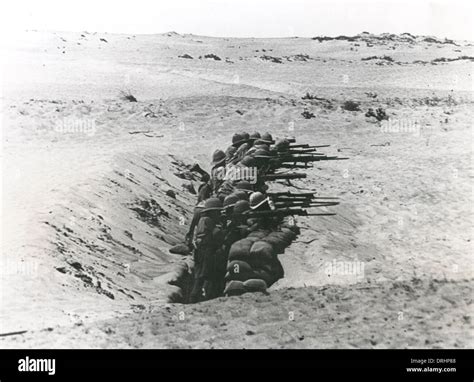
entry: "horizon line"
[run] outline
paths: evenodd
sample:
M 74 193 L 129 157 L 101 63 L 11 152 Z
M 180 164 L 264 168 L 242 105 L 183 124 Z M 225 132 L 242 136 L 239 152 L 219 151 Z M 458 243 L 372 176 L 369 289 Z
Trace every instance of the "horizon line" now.
M 189 36 L 224 39 L 226 38 L 239 39 L 294 39 L 298 38 L 305 39 L 312 39 L 318 37 L 327 37 L 331 38 L 344 37 L 353 38 L 365 34 L 376 36 L 385 35 L 391 35 L 400 36 L 408 34 L 415 37 L 434 37 L 441 40 L 464 41 L 469 42 L 473 42 L 474 40 L 454 38 L 449 38 L 445 36 L 441 37 L 438 35 L 432 35 L 416 34 L 409 32 L 398 33 L 388 32 L 384 32 L 376 33 L 365 31 L 360 32 L 354 35 L 346 34 L 334 34 L 336 35 L 317 34 L 310 36 L 297 35 L 291 36 L 266 36 L 262 37 L 248 36 L 226 36 L 222 35 L 218 36 L 212 35 L 205 35 L 190 33 L 181 33 L 173 30 L 164 32 L 141 32 L 135 33 L 90 31 L 85 29 L 81 30 L 63 30 L 47 29 L 27 28 L 18 31 L 27 32 L 38 32 L 61 33 L 71 33 L 104 34 L 117 35 L 138 36 L 136 35 L 145 36 L 151 36 L 173 34 L 180 36 Z

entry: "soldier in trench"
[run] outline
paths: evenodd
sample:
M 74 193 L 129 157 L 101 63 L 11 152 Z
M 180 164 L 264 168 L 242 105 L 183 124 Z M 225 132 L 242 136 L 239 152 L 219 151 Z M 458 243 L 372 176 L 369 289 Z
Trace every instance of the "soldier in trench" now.
M 209 198 L 205 203 L 200 213 L 200 217 L 197 226 L 194 241 L 194 275 L 193 286 L 190 297 L 190 302 L 194 303 L 213 298 L 218 296 L 219 290 L 217 278 L 218 274 L 217 269 L 219 262 L 218 256 L 222 255 L 223 234 L 221 225 L 222 221 L 221 212 L 223 205 L 219 198 Z

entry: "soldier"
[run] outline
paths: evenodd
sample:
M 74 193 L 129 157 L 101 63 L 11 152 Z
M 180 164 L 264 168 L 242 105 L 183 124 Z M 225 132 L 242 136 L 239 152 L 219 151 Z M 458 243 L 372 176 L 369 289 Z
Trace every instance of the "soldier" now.
M 220 256 L 217 256 L 215 282 L 215 292 L 217 296 L 222 295 L 225 287 L 225 276 L 229 250 L 231 245 L 236 241 L 247 236 L 248 232 L 245 226 L 244 227 L 240 226 L 242 222 L 240 219 L 234 217 L 234 206 L 240 202 L 241 202 L 238 196 L 234 194 L 229 194 L 224 200 L 223 206 L 224 212 L 224 227 L 222 236 L 223 240 L 222 252 Z
M 274 155 L 267 149 L 257 149 L 253 155 L 254 160 L 255 158 L 255 163 L 258 169 L 261 170 L 268 171 L 272 168 L 272 164 L 276 164 L 278 158 Z
M 241 160 L 239 164 L 242 166 L 249 167 L 254 167 L 256 166 L 256 162 L 253 157 L 254 156 L 246 155 L 241 159 Z
M 224 245 L 225 253 L 228 254 L 228 250 L 234 242 L 247 236 L 249 232 L 247 226 L 245 225 L 246 221 L 245 215 L 242 214 L 250 209 L 250 205 L 248 201 L 240 200 L 236 194 L 233 194 L 228 196 L 224 202 L 226 225 L 225 232 L 225 240 Z
M 226 162 L 226 157 L 225 153 L 221 150 L 216 150 L 213 154 L 211 165 L 212 167 L 211 173 L 210 182 L 212 194 L 216 195 L 217 191 L 224 181 L 225 180 L 226 166 L 225 168 Z
M 255 132 L 251 134 L 249 138 L 250 138 L 249 140 L 252 145 L 253 145 L 255 141 L 261 138 L 261 136 L 259 132 Z
M 226 158 L 226 164 L 229 164 L 234 156 L 237 150 L 237 148 L 236 147 L 231 145 L 231 146 L 228 147 L 225 152 Z
M 226 151 L 233 147 L 236 149 L 237 149 L 243 144 L 247 142 L 244 135 L 240 133 L 235 133 L 232 137 L 232 144 Z
M 271 203 L 270 198 L 264 195 L 263 193 L 259 192 L 255 192 L 250 195 L 249 202 L 250 200 L 250 206 L 251 210 L 256 211 L 264 211 L 271 210 Z
M 196 163 L 191 169 L 191 171 L 196 171 L 202 175 L 202 180 L 206 179 L 205 182 L 200 185 L 198 189 L 198 195 L 197 204 L 193 212 L 193 218 L 189 230 L 185 237 L 185 241 L 188 246 L 191 244 L 194 230 L 199 221 L 200 216 L 199 214 L 204 205 L 204 201 L 210 198 L 214 194 L 221 185 L 224 180 L 225 168 L 225 154 L 220 150 L 216 150 L 213 154 L 211 164 L 211 176 Z
M 250 209 L 250 205 L 248 201 L 244 200 L 239 200 L 237 194 L 232 194 L 227 201 L 229 203 L 233 203 L 232 207 L 226 210 L 226 215 L 227 223 L 225 231 L 223 248 L 226 261 L 228 261 L 230 249 L 234 243 L 248 236 L 250 232 L 246 223 L 246 216 L 243 214 Z M 224 264 L 222 277 L 221 292 L 224 293 L 225 283 L 226 264 Z M 237 201 L 233 204 L 236 199 Z
M 248 202 L 249 198 L 249 194 L 247 192 L 240 190 L 235 190 L 234 193 L 234 195 L 238 197 L 240 201 L 241 200 L 246 201 Z
M 234 187 L 235 191 L 241 191 L 247 193 L 247 195 L 249 195 L 254 192 L 254 189 L 251 183 L 245 180 L 240 180 L 242 181 L 237 182 Z
M 265 230 L 270 230 L 276 227 L 279 223 L 278 218 L 270 217 L 253 217 L 247 221 L 250 231 Z M 274 209 L 272 202 L 270 198 L 265 196 L 262 192 L 255 192 L 250 195 L 250 209 L 253 211 L 269 211 Z
M 206 199 L 210 197 L 211 193 L 211 190 L 209 185 L 210 177 L 209 173 L 208 173 L 199 166 L 199 164 L 195 163 L 190 169 L 191 172 L 196 172 L 201 175 L 201 182 L 202 182 L 199 186 L 198 191 L 198 195 L 197 204 Z
M 205 201 L 204 207 L 200 213 L 200 218 L 197 227 L 194 242 L 194 280 L 190 298 L 190 302 L 194 303 L 217 296 L 216 290 L 217 286 L 216 277 L 217 271 L 216 266 L 219 262 L 218 257 L 222 253 L 220 252 L 223 240 L 221 226 L 220 228 L 221 218 L 222 202 L 216 198 L 211 198 Z
M 236 133 L 232 138 L 232 146 L 236 147 L 236 151 L 233 155 L 229 162 L 230 163 L 235 164 L 239 162 L 245 155 L 245 153 L 249 150 L 251 146 L 249 143 L 250 139 L 250 135 L 247 133 Z
M 261 141 L 266 144 L 270 145 L 274 143 L 272 135 L 270 133 L 266 132 L 261 136 L 260 141 Z
M 245 156 L 247 152 L 252 146 L 250 142 L 250 138 L 249 134 L 245 133 L 244 132 L 243 137 L 244 143 L 241 144 L 234 155 L 234 162 L 238 162 Z
M 199 185 L 198 192 L 197 204 L 198 204 L 206 200 L 211 197 L 212 193 L 212 188 L 210 183 L 209 180 L 204 183 L 202 183 Z
M 194 231 L 199 221 L 201 216 L 201 212 L 205 205 L 205 201 L 203 200 L 198 203 L 194 208 L 193 213 L 193 218 L 191 222 L 190 227 L 186 235 L 185 236 L 185 242 L 188 246 L 188 247 L 192 248 L 193 243 L 192 245 Z
M 279 139 L 271 149 L 272 152 L 284 152 L 289 150 L 290 148 L 290 142 L 286 139 Z

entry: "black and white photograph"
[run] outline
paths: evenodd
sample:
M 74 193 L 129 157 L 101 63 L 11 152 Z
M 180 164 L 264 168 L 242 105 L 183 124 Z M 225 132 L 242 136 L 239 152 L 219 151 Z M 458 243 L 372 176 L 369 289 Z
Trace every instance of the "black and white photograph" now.
M 474 3 L 467 1 L 318 0 L 172 0 L 98 1 L 21 0 L 0 4 L 1 44 L 0 63 L 1 182 L 0 348 L 7 351 L 49 349 L 139 349 L 384 350 L 472 350 L 474 343 L 473 304 L 473 123 Z M 436 374 L 454 378 L 459 361 L 454 357 L 409 357 L 400 367 L 401 375 Z M 39 360 L 28 352 L 14 364 L 16 375 L 54 375 L 61 367 L 58 359 Z

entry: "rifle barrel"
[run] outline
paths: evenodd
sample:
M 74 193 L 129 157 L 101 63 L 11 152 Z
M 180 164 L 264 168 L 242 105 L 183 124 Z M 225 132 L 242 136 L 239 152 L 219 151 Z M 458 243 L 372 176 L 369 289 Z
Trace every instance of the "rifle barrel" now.
M 305 216 L 334 216 L 336 213 L 308 213 L 307 210 L 299 208 L 283 208 L 283 209 L 264 211 L 248 211 L 242 214 L 246 215 L 245 216 L 250 218 L 255 217 L 261 217 L 290 216 L 294 215 Z
M 297 173 L 281 174 L 275 173 L 277 174 L 268 174 L 263 176 L 264 181 L 265 180 L 272 181 L 270 180 L 289 179 L 299 179 L 306 178 L 307 176 L 307 174 L 303 173 Z
M 289 191 L 284 191 L 280 192 L 273 192 L 267 193 L 267 195 L 272 196 L 311 196 L 315 194 L 315 192 L 309 192 L 297 193 L 293 193 Z
M 323 155 L 317 156 L 319 155 L 313 155 L 311 156 L 300 156 L 288 158 L 282 158 L 282 164 L 293 163 L 304 162 L 302 163 L 309 162 L 321 161 L 332 160 L 345 160 L 350 158 L 343 158 L 335 156 L 332 157 Z
M 277 208 L 282 207 L 328 207 L 335 206 L 341 204 L 338 202 L 301 202 L 299 203 L 275 203 L 275 207 Z
M 290 149 L 293 148 L 321 148 L 330 147 L 330 145 L 318 145 L 300 144 L 296 144 L 294 145 L 290 145 Z
M 279 216 L 302 215 L 306 215 L 307 211 L 303 209 L 298 207 L 291 208 L 285 207 L 287 208 L 279 208 L 274 210 L 260 211 L 248 211 L 244 213 L 246 216 L 253 217 L 266 217 Z
M 290 148 L 290 149 L 283 151 L 282 151 L 279 153 L 286 154 L 297 154 L 312 153 L 317 151 L 317 149 L 315 148 L 308 148 L 296 149 Z
M 298 164 L 294 164 L 284 163 L 280 165 L 279 164 L 278 168 L 286 168 L 291 169 L 295 168 L 306 169 L 310 168 L 313 166 Z
M 322 199 L 327 200 L 325 199 L 333 200 L 337 200 L 340 198 L 338 197 L 328 197 L 309 195 L 292 195 L 294 196 L 286 195 L 280 195 L 280 196 L 268 193 L 267 195 L 279 201 L 280 200 L 297 200 L 304 199 L 302 200 L 309 199 L 318 199 L 318 200 Z

